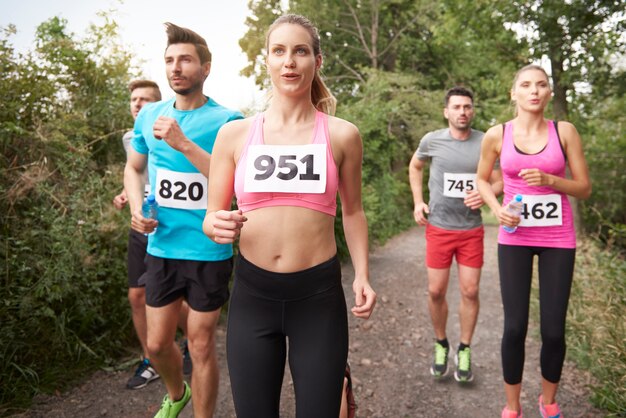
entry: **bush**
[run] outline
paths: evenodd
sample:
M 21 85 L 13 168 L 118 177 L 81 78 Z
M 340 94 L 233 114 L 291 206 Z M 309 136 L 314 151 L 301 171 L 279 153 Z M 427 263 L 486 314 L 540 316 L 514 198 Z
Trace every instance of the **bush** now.
M 4 297 L 0 307 L 0 415 L 26 407 L 34 394 L 61 389 L 85 370 L 106 363 L 123 352 L 131 335 L 130 317 L 126 295 L 125 260 L 128 214 L 121 214 L 112 207 L 111 198 L 121 187 L 121 164 L 111 165 L 122 160 L 121 135 L 131 122 L 127 107 L 129 72 L 129 56 L 116 46 L 115 25 L 108 21 L 101 27 L 92 27 L 85 40 L 77 41 L 65 31 L 66 21 L 54 18 L 40 25 L 37 32 L 37 51 L 23 55 L 15 54 L 7 39 L 0 39 L 0 89 L 3 99 L 0 109 L 0 177 L 1 261 L 0 292 Z M 4 35 L 10 35 L 15 29 L 9 28 Z

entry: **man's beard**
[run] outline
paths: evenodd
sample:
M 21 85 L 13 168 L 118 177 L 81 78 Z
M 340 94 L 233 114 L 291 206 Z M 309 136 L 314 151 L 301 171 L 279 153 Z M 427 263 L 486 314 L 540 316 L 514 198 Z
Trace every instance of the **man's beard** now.
M 186 88 L 174 87 L 170 81 L 170 86 L 175 93 L 181 95 L 185 96 L 190 94 L 200 89 L 202 89 L 202 83 L 197 82 Z

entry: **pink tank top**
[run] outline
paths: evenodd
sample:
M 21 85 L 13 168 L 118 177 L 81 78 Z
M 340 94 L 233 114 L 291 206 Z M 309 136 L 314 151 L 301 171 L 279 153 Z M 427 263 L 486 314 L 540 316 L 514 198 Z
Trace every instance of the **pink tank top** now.
M 513 123 L 507 122 L 504 126 L 503 138 L 500 162 L 504 183 L 504 206 L 517 194 L 522 194 L 525 207 L 520 225 L 514 233 L 508 233 L 501 228 L 498 237 L 498 243 L 509 245 L 561 248 L 576 248 L 576 240 L 572 211 L 567 195 L 557 191 L 547 186 L 528 186 L 518 174 L 523 168 L 537 168 L 547 173 L 565 178 L 566 161 L 564 153 L 555 125 L 553 121 L 547 121 L 548 127 L 548 140 L 544 149 L 535 154 L 525 154 L 516 148 L 513 139 Z
M 328 115 L 318 111 L 316 115 L 312 142 L 308 145 L 268 145 L 264 143 L 263 133 L 264 113 L 259 113 L 254 119 L 247 140 L 236 167 L 234 188 L 238 207 L 244 212 L 271 206 L 298 206 L 318 211 L 332 216 L 336 215 L 336 198 L 338 186 L 338 171 L 333 156 L 328 134 Z M 325 160 L 321 165 L 321 160 Z

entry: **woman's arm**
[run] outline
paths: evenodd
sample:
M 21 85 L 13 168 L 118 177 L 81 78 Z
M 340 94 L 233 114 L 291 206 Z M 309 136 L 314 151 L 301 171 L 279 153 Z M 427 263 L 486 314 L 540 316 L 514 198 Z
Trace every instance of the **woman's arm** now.
M 513 227 L 519 224 L 520 218 L 512 215 L 505 210 L 500 204 L 496 197 L 496 193 L 502 190 L 501 173 L 494 175 L 493 167 L 501 152 L 503 130 L 502 125 L 498 125 L 489 129 L 484 136 L 481 148 L 481 155 L 478 166 L 477 173 L 477 182 L 478 190 L 483 200 L 489 207 L 498 220 L 501 225 Z
M 342 206 L 343 228 L 355 272 L 355 278 L 353 284 L 353 289 L 355 293 L 355 306 L 351 310 L 354 315 L 361 318 L 369 318 L 374 308 L 376 300 L 376 295 L 369 283 L 368 249 L 368 229 L 366 217 L 363 209 L 361 189 L 363 148 L 361 138 L 357 128 L 353 125 L 345 121 L 333 118 L 332 128 L 329 129 L 337 144 L 340 156 L 339 175 L 339 192 Z
M 208 181 L 208 196 L 207 211 L 203 224 L 203 232 L 216 243 L 225 244 L 234 242 L 238 236 L 246 219 L 240 210 L 230 211 L 232 198 L 234 193 L 234 179 L 236 166 L 235 159 L 235 152 L 236 146 L 241 140 L 242 131 L 245 136 L 244 121 L 234 121 L 224 125 L 218 133 L 211 158 Z

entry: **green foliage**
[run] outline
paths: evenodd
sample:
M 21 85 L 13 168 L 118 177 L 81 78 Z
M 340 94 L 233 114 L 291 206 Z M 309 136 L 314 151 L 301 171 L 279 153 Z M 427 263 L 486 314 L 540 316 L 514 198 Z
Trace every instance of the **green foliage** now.
M 127 106 L 129 71 L 129 56 L 119 46 L 115 25 L 106 17 L 103 26 L 92 26 L 86 38 L 82 40 L 67 32 L 65 20 L 53 18 L 40 25 L 37 31 L 36 51 L 23 54 L 16 54 L 9 41 L 13 28 L 6 29 L 0 41 L 0 93 L 3 99 L 0 109 L 0 172 L 1 266 L 0 285 L 3 301 L 0 305 L 0 414 L 14 412 L 27 404 L 34 393 L 60 389 L 87 368 L 107 361 L 113 354 L 122 352 L 130 334 L 130 322 L 126 299 L 125 254 L 127 215 L 119 213 L 112 207 L 111 198 L 121 188 L 121 171 L 119 165 L 123 155 L 120 138 L 126 127 L 132 125 Z
M 624 320 L 626 313 L 626 260 L 615 253 L 602 248 L 602 244 L 589 239 L 584 239 L 577 252 L 576 270 L 570 300 L 567 325 L 568 356 L 574 359 L 579 366 L 590 371 L 595 378 L 592 400 L 595 405 L 617 416 L 626 412 L 626 328 Z
M 622 2 L 611 0 L 599 0 L 595 1 L 581 0 L 564 1 L 556 0 L 520 0 L 501 2 L 501 9 L 509 20 L 509 24 L 517 26 L 521 35 L 528 40 L 533 58 L 537 60 L 548 58 L 553 82 L 555 114 L 559 120 L 567 119 L 569 115 L 569 101 L 576 102 L 576 83 L 586 82 L 595 87 L 600 97 L 606 97 L 611 94 L 613 89 L 606 87 L 617 86 L 615 80 L 620 77 L 620 72 L 614 72 L 614 66 L 626 51 L 626 39 L 623 35 L 626 24 L 626 13 Z
M 598 235 L 602 240 L 611 244 L 619 251 L 626 251 L 626 172 L 624 168 L 626 164 L 626 140 L 623 133 L 626 128 L 626 118 L 622 110 L 626 107 L 626 97 L 607 98 L 604 102 L 594 104 L 590 118 L 584 126 L 583 138 L 585 155 L 588 163 L 592 185 L 592 194 L 589 200 L 580 203 L 581 214 L 584 228 L 587 232 Z
M 239 45 L 243 51 L 247 56 L 249 63 L 245 68 L 241 70 L 241 75 L 255 78 L 255 83 L 260 87 L 268 88 L 268 82 L 265 71 L 265 61 L 262 52 L 265 47 L 265 39 L 266 31 L 274 20 L 283 14 L 280 0 L 249 0 L 248 7 L 252 14 L 246 18 L 245 23 L 248 28 L 247 32 L 239 41 Z
M 338 114 L 358 126 L 363 140 L 364 148 L 363 175 L 363 202 L 368 220 L 371 242 L 382 243 L 391 236 L 412 224 L 412 195 L 408 184 L 407 167 L 412 154 L 416 148 L 420 138 L 427 132 L 440 126 L 441 109 L 437 104 L 442 93 L 419 90 L 420 80 L 417 76 L 394 74 L 382 71 L 370 70 L 366 72 L 367 80 L 357 98 L 350 105 L 338 108 Z

